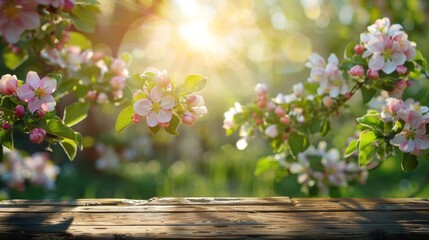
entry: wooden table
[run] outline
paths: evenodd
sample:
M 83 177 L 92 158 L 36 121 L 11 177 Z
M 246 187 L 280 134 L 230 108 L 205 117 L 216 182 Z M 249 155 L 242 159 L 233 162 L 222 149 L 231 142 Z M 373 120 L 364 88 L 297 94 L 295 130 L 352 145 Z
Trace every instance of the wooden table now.
M 99 239 L 168 238 L 277 238 L 358 239 L 429 239 L 429 199 L 408 198 L 402 199 L 328 199 L 273 197 L 269 198 L 155 198 L 148 200 L 108 199 L 48 200 L 7 200 L 0 202 L 0 239 L 27 239 L 31 238 L 54 239 L 93 238 Z

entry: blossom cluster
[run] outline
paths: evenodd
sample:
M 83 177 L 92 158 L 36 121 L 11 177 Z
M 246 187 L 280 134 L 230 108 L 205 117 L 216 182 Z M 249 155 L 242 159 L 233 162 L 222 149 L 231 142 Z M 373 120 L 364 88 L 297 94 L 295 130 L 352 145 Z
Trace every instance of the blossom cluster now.
M 78 97 L 84 97 L 89 101 L 101 104 L 120 101 L 123 97 L 123 92 L 126 86 L 126 80 L 129 75 L 129 71 L 127 67 L 127 63 L 121 58 L 115 58 L 107 55 L 100 51 L 96 51 L 90 48 L 84 50 L 79 46 L 71 45 L 67 45 L 67 40 L 64 41 L 66 45 L 62 48 L 56 47 L 52 48 L 48 47 L 42 50 L 41 54 L 46 60 L 48 64 L 58 67 L 64 70 L 65 77 L 71 81 L 76 81 L 76 85 L 79 86 L 75 92 Z
M 289 172 L 293 174 L 297 174 L 297 180 L 302 186 L 304 192 L 308 192 L 312 188 L 316 187 L 319 195 L 329 195 L 330 188 L 335 187 L 345 187 L 352 183 L 357 182 L 361 184 L 365 184 L 368 174 L 368 167 L 360 167 L 355 161 L 347 161 L 341 158 L 341 153 L 336 149 L 331 149 L 327 151 L 327 144 L 323 141 L 319 143 L 318 148 L 311 146 L 303 152 L 298 154 L 297 161 L 293 162 L 288 165 Z
M 49 159 L 47 153 L 34 153 L 33 155 L 24 157 L 21 153 L 15 150 L 5 150 L 5 159 L 0 165 L 0 172 L 1 180 L 6 183 L 8 187 L 21 191 L 25 191 L 26 183 L 43 187 L 50 190 L 55 188 L 55 180 L 61 169 Z
M 16 76 L 8 74 L 2 76 L 0 80 L 0 92 L 2 99 L 2 103 L 4 107 L 9 107 L 11 111 L 2 111 L 1 122 L 3 131 L 6 131 L 14 127 L 15 123 L 21 122 L 27 116 L 35 121 L 39 121 L 43 119 L 47 112 L 51 112 L 55 110 L 56 102 L 52 95 L 57 87 L 57 80 L 51 76 L 46 76 L 41 79 L 35 71 L 28 71 L 25 83 L 19 86 L 19 82 Z M 29 132 L 29 137 L 32 142 L 39 144 L 43 142 L 46 132 L 43 128 L 26 126 L 28 127 L 24 131 Z
M 38 11 L 37 5 L 43 6 L 48 11 L 49 7 L 53 7 L 57 11 L 69 12 L 75 7 L 75 0 L 34 0 L 30 1 L 26 0 L 5 0 L 0 2 L 0 36 L 3 36 L 8 43 L 16 43 L 20 40 L 20 36 L 27 30 L 33 30 L 41 26 L 41 17 Z
M 189 125 L 193 125 L 197 118 L 207 114 L 207 109 L 205 105 L 204 98 L 200 95 L 193 94 L 194 89 L 191 91 L 181 92 L 182 89 L 185 90 L 196 87 L 195 91 L 201 90 L 198 82 L 205 82 L 205 78 L 200 76 L 189 76 L 183 85 L 175 87 L 170 75 L 164 70 L 155 73 L 149 72 L 143 74 L 139 77 L 143 78 L 142 88 L 139 88 L 134 92 L 132 110 L 133 108 L 132 121 L 135 124 L 144 119 L 148 127 L 155 133 L 162 127 L 172 134 L 176 134 L 176 128 L 180 122 Z
M 250 104 L 243 105 L 238 103 L 224 114 L 224 127 L 228 135 L 238 130 L 239 138 L 237 145 L 239 149 L 247 148 L 250 137 L 261 136 L 268 140 L 275 154 L 285 154 L 287 172 L 299 174 L 299 183 L 308 187 L 318 185 L 320 192 L 326 192 L 326 188 L 347 185 L 345 169 L 355 167 L 357 172 L 366 172 L 369 166 L 379 163 L 383 159 L 392 155 L 403 158 L 402 166 L 405 171 L 417 166 L 415 156 L 420 156 L 429 146 L 426 128 L 429 119 L 428 109 L 418 104 L 400 100 L 406 88 L 412 86 L 413 78 L 426 74 L 427 63 L 416 48 L 416 44 L 408 40 L 408 36 L 399 24 L 391 25 L 388 18 L 378 20 L 360 35 L 360 44 L 352 43 L 346 47 L 344 60 L 340 62 L 334 53 L 326 60 L 317 53 L 311 54 L 306 65 L 311 70 L 306 84 L 300 83 L 294 84 L 290 94 L 278 93 L 276 97 L 269 97 L 268 85 L 258 83 L 255 88 L 256 96 Z M 361 132 L 358 138 L 350 142 L 349 146 L 345 147 L 345 157 L 349 157 L 357 152 L 358 164 L 350 160 L 340 161 L 338 149 L 328 154 L 318 153 L 323 171 L 316 171 L 311 168 L 305 156 L 316 151 L 310 147 L 311 138 L 316 134 L 325 135 L 330 131 L 331 118 L 340 116 L 350 100 L 359 90 L 362 94 L 363 103 L 367 103 L 380 93 L 387 91 L 391 98 L 387 99 L 387 104 L 382 112 L 371 111 L 363 117 L 357 119 Z M 392 151 L 395 146 L 404 154 L 400 156 Z M 331 175 L 324 170 L 331 171 Z

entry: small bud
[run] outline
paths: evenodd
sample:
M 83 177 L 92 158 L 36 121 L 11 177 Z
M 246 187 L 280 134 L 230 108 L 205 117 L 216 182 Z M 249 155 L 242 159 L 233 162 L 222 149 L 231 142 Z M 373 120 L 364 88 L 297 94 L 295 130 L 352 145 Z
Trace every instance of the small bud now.
M 157 85 L 161 87 L 167 87 L 171 82 L 170 76 L 169 75 L 166 70 L 162 70 L 164 71 L 158 72 L 157 73 L 154 79 L 154 80 Z
M 406 80 L 405 82 L 403 79 L 400 79 L 395 83 L 395 87 L 401 90 L 405 89 L 407 86 Z
M 407 67 L 403 66 L 404 65 L 400 65 L 396 67 L 396 71 L 397 73 L 402 75 L 403 74 L 407 73 L 408 70 Z
M 284 116 L 280 118 L 280 122 L 284 124 L 288 124 L 286 125 L 290 124 L 290 117 L 287 115 Z
M 13 126 L 9 123 L 7 122 L 3 122 L 5 123 L 2 123 L 2 129 L 7 130 L 8 130 Z
M 15 75 L 5 74 L 7 75 L 3 75 L 0 80 L 0 93 L 4 95 L 10 95 L 15 93 L 18 87 L 18 80 L 16 76 Z
M 328 108 L 330 108 L 334 103 L 333 99 L 329 96 L 325 96 L 322 100 L 324 105 Z
M 114 91 L 115 90 L 121 90 L 125 88 L 125 86 L 126 78 L 123 76 L 116 76 L 112 78 L 111 77 L 110 83 Z
M 275 108 L 275 114 L 280 117 L 284 116 L 286 112 L 285 111 L 283 108 L 284 107 L 278 106 Z
M 360 55 L 364 52 L 365 49 L 364 46 L 360 45 L 356 45 L 353 50 L 354 50 L 355 54 Z
M 264 132 L 268 137 L 273 138 L 277 137 L 279 133 L 276 125 L 271 125 L 267 127 Z
M 46 135 L 46 131 L 44 129 L 40 128 L 34 128 L 30 133 L 30 140 L 32 143 L 39 144 L 43 142 Z
M 348 92 L 344 95 L 344 99 L 345 101 L 349 100 L 352 96 L 353 95 L 349 92 Z
M 65 12 L 69 12 L 74 8 L 75 4 L 75 0 L 65 0 L 64 2 L 63 11 Z
M 379 74 L 377 70 L 369 69 L 368 68 L 367 74 L 368 78 L 372 80 L 378 79 L 379 78 Z
M 140 122 L 143 118 L 144 117 L 136 113 L 132 116 L 132 120 L 134 124 L 136 124 Z
M 276 105 L 274 102 L 270 101 L 270 103 L 269 101 L 266 107 L 267 107 L 267 110 L 271 111 L 275 109 Z
M 182 118 L 182 121 L 184 124 L 191 125 L 189 126 L 193 125 L 196 120 L 196 116 L 190 112 L 185 112 Z
M 266 84 L 263 84 L 259 83 L 255 86 L 254 90 L 257 95 L 264 95 L 268 93 L 268 88 Z
M 360 77 L 364 75 L 364 70 L 363 66 L 359 65 L 357 65 L 353 66 L 349 71 L 349 74 L 354 77 Z
M 14 113 L 16 117 L 21 118 L 25 116 L 25 109 L 23 105 L 17 105 L 15 108 L 15 109 Z
M 406 81 L 407 87 L 412 87 L 413 83 L 411 80 L 407 80 L 409 81 Z
M 93 91 L 88 91 L 86 95 L 86 99 L 89 101 L 95 101 L 97 98 L 97 91 L 95 90 L 91 90 Z
M 47 113 L 43 110 L 41 109 L 37 109 L 39 110 L 36 110 L 35 114 L 34 112 L 35 116 L 37 116 L 39 118 L 44 118 L 46 114 Z
M 187 98 L 187 103 L 189 107 L 204 106 L 205 102 L 204 103 L 204 98 L 202 96 L 198 95 L 192 95 L 188 97 Z

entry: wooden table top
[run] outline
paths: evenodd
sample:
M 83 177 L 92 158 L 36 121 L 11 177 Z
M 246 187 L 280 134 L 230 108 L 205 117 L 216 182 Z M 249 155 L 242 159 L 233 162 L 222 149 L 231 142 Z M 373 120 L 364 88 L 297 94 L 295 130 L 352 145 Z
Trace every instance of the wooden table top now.
M 419 198 L 370 199 L 350 198 L 297 198 L 281 197 L 259 198 L 216 198 L 203 197 L 199 198 L 155 198 L 147 200 L 113 199 L 40 200 L 5 200 L 0 202 L 0 239 L 27 239 L 32 238 L 55 239 L 71 239 L 80 238 L 113 239 L 168 238 L 172 239 L 183 238 L 187 239 L 192 238 L 279 238 L 300 239 L 304 238 L 329 239 L 429 239 L 429 199 Z

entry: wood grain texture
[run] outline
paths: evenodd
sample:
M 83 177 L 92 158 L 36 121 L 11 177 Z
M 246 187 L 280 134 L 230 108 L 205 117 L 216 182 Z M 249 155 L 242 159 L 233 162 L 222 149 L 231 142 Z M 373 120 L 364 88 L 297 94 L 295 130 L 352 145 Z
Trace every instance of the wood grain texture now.
M 142 239 L 166 238 L 175 239 L 179 238 L 192 239 L 210 238 L 219 239 L 253 238 L 306 239 L 343 239 L 347 238 L 360 239 L 429 239 L 429 199 L 410 198 L 404 199 L 344 199 L 271 197 L 273 198 L 155 198 L 147 200 L 112 199 L 45 200 L 8 200 L 0 202 L 0 239 L 27 239 L 31 238 L 54 239 L 78 239 L 82 238 L 107 239 Z

